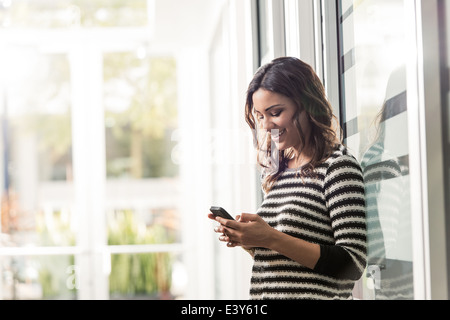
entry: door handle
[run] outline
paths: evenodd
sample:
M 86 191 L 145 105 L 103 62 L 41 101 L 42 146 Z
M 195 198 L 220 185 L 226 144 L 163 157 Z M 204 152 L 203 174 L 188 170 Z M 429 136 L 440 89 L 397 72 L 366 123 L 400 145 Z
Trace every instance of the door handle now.
M 385 268 L 385 266 L 383 265 L 369 265 L 367 268 L 366 277 L 372 280 L 372 285 L 369 285 L 369 282 L 368 285 L 369 286 L 373 286 L 374 289 L 381 289 L 381 270 Z

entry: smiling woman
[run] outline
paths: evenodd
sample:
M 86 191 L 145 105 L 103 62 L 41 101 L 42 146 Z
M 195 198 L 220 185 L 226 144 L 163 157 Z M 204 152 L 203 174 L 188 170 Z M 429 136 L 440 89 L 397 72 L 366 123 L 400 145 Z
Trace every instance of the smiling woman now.
M 303 175 L 311 174 L 314 167 L 330 156 L 335 146 L 340 140 L 336 131 L 338 124 L 336 118 L 333 114 L 331 106 L 326 97 L 324 87 L 312 68 L 307 64 L 296 58 L 278 58 L 257 71 L 248 89 L 246 105 L 246 120 L 250 127 L 257 133 L 261 131 L 261 135 L 272 134 L 272 140 L 276 143 L 279 154 L 276 154 L 276 158 L 279 162 L 274 166 L 275 172 L 263 163 L 271 163 L 270 159 L 273 155 L 273 147 L 267 144 L 267 139 L 258 144 L 259 157 L 258 162 L 266 169 L 272 170 L 265 173 L 266 179 L 263 188 L 267 191 L 280 173 L 286 168 L 300 168 Z M 278 134 L 271 130 L 279 130 Z M 283 138 L 284 130 L 287 132 Z M 257 120 L 253 114 L 257 115 Z
M 215 232 L 223 234 L 218 238 L 229 247 L 241 246 L 251 254 L 254 260 L 249 297 L 253 299 L 351 299 L 354 284 L 362 275 L 366 265 L 366 232 L 364 184 L 360 165 L 341 143 L 332 125 L 334 117 L 320 81 L 310 66 L 298 59 L 286 57 L 276 59 L 258 70 L 249 86 L 246 105 L 246 120 L 253 131 L 261 132 L 265 139 L 262 143 L 258 142 L 257 147 L 265 162 L 260 161 L 265 195 L 264 200 L 256 214 L 243 213 L 234 220 L 228 220 L 209 214 L 209 218 L 218 221 L 221 225 L 215 228 Z M 279 164 L 273 165 L 274 154 L 278 154 Z

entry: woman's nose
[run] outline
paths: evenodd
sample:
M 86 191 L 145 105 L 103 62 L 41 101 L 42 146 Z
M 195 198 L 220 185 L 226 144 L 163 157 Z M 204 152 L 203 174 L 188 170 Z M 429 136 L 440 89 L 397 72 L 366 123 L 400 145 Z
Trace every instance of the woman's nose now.
M 274 129 L 274 125 L 270 119 L 267 119 L 267 118 L 263 120 L 263 129 L 269 131 L 273 129 Z

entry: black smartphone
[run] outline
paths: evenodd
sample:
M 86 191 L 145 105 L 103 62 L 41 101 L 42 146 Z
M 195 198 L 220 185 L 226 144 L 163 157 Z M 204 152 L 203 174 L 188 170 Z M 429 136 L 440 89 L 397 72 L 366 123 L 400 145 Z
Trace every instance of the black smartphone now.
M 226 219 L 234 220 L 234 218 L 224 209 L 222 207 L 212 206 L 210 209 L 210 210 L 215 216 L 219 216 Z

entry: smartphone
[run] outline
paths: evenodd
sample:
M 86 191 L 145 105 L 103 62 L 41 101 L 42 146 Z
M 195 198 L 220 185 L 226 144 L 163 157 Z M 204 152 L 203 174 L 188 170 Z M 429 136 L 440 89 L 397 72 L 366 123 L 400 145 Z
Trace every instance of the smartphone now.
M 215 216 L 219 216 L 226 219 L 234 220 L 234 218 L 224 209 L 222 207 L 212 206 L 210 209 L 210 210 Z

